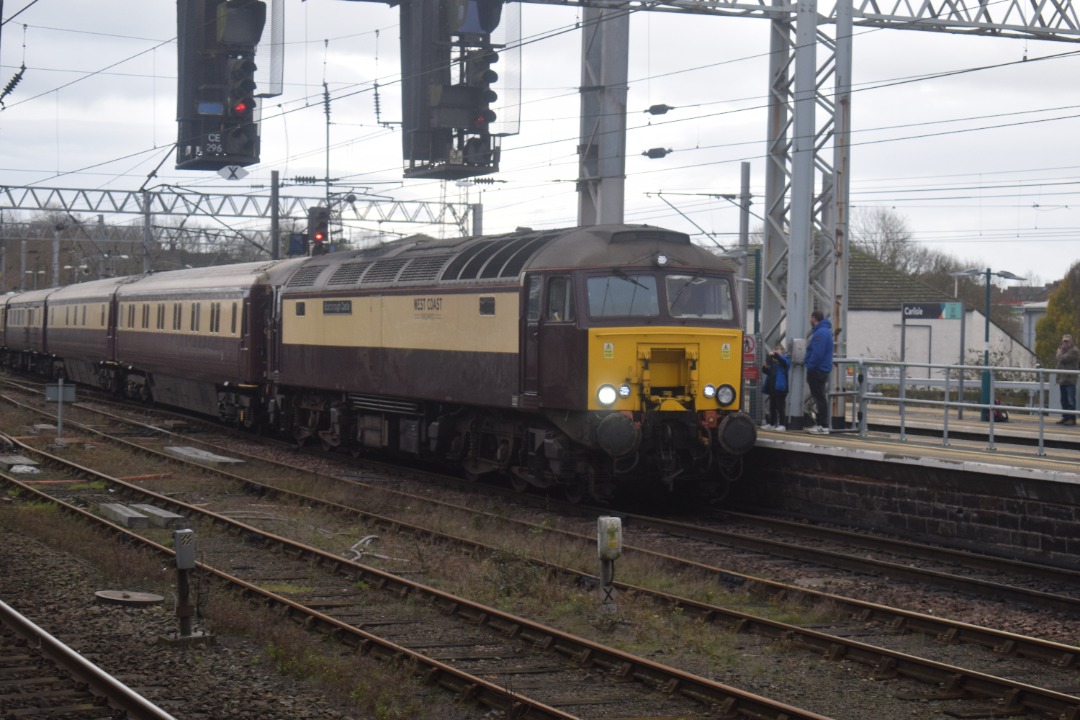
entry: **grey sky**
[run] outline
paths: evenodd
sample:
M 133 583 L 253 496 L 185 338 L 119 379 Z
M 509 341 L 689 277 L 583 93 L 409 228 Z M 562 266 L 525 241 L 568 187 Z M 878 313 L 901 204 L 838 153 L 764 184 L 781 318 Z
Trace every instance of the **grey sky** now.
M 25 61 L 27 72 L 0 112 L 0 184 L 137 189 L 167 155 L 151 186 L 168 183 L 200 191 L 251 191 L 277 169 L 283 179 L 304 175 L 324 176 L 327 160 L 322 85 L 325 80 L 331 93 L 330 174 L 355 188 L 399 200 L 476 201 L 480 187 L 462 188 L 450 182 L 403 180 L 398 126 L 377 123 L 373 82 L 379 83 L 379 121 L 399 121 L 397 9 L 373 3 L 287 0 L 284 94 L 262 107 L 262 161 L 242 183 L 226 184 L 216 173 L 174 171 L 171 145 L 175 140 L 175 6 L 172 2 L 124 0 L 39 0 L 3 28 L 0 88 Z M 1048 281 L 1059 278 L 1080 255 L 1080 61 L 1076 44 L 968 37 L 911 31 L 855 29 L 851 202 L 856 207 L 893 207 L 907 221 L 917 241 L 970 262 Z M 654 195 L 659 191 L 723 244 L 734 244 L 739 218 L 733 204 L 701 195 L 738 192 L 740 162 L 749 160 L 756 213 L 763 203 L 768 22 L 746 18 L 693 17 L 641 12 L 632 19 L 627 158 L 626 221 L 659 224 L 696 233 L 695 227 Z M 520 134 L 504 139 L 500 183 L 482 187 L 487 232 L 523 226 L 548 227 L 574 225 L 580 39 L 576 9 L 522 4 L 523 78 Z M 663 160 L 649 160 L 640 154 L 653 146 L 673 149 Z M 642 111 L 658 102 L 677 108 L 665 116 L 649 116 Z M 7 18 L 34 0 L 8 0 L 4 9 Z M 318 195 L 314 188 L 286 188 L 285 193 Z M 441 230 L 398 226 L 396 232 Z

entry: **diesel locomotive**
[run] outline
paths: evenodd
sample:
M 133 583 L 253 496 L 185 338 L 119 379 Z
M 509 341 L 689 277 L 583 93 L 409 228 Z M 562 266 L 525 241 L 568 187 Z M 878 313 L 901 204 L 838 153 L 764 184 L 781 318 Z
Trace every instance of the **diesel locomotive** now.
M 455 465 L 470 477 L 502 477 L 518 489 L 558 488 L 571 498 L 611 499 L 623 490 L 646 489 L 719 497 L 741 473 L 743 456 L 756 442 L 756 425 L 741 409 L 743 337 L 733 271 L 727 261 L 691 243 L 688 235 L 649 226 L 613 225 L 555 230 L 522 230 L 497 236 L 393 241 L 375 247 L 297 259 L 173 271 L 94 281 L 0 297 L 0 347 L 7 366 L 104 388 L 134 398 L 186 408 L 242 426 L 353 453 L 388 452 Z

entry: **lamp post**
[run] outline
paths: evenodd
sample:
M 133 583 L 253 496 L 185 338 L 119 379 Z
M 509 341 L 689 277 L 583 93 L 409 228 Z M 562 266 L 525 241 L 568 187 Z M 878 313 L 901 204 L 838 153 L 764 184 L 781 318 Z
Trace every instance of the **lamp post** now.
M 973 269 L 951 273 L 956 278 L 961 276 L 970 277 L 976 277 L 980 275 L 985 275 L 985 322 L 984 345 L 984 369 L 981 376 L 981 383 L 980 404 L 986 406 L 982 411 L 982 421 L 989 421 L 990 406 L 992 401 L 990 395 L 990 381 L 989 358 L 990 334 L 991 288 L 992 277 L 997 277 L 1008 280 L 1022 280 L 1023 278 L 1005 270 L 994 272 L 990 267 L 984 270 Z

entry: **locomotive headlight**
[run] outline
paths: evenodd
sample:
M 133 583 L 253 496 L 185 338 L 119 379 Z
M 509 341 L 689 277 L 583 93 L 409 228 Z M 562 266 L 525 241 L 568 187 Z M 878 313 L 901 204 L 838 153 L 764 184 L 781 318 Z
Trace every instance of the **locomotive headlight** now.
M 724 406 L 729 405 L 734 402 L 736 395 L 735 389 L 729 385 L 721 385 L 717 391 L 717 400 L 720 405 Z
M 616 388 L 611 385 L 603 385 L 598 389 L 597 398 L 600 404 L 606 406 L 612 405 L 616 402 L 618 395 Z
M 618 396 L 623 399 L 629 398 L 632 391 L 631 387 L 627 384 L 622 384 L 618 389 Z
M 655 262 L 658 267 L 664 267 L 668 265 L 669 259 L 666 254 L 660 253 L 655 258 Z
M 715 386 L 708 384 L 703 387 L 703 393 L 706 398 L 711 399 L 715 397 L 717 392 Z

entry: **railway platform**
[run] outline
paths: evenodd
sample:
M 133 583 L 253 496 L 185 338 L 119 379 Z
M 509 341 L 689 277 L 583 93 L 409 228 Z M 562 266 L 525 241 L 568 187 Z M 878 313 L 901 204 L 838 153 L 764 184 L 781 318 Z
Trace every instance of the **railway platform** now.
M 781 432 L 759 429 L 759 446 L 807 453 L 928 467 L 960 468 L 981 474 L 1036 478 L 1080 485 L 1080 426 L 1057 425 L 1058 415 L 1046 415 L 1032 415 L 1011 413 L 1008 422 L 981 421 L 979 410 L 952 410 L 945 414 L 941 409 L 906 407 L 902 415 L 897 405 L 871 404 L 867 410 L 867 431 L 861 435 L 858 428 L 832 430 L 829 435 L 816 435 L 803 430 Z
M 760 430 L 757 445 L 745 459 L 743 475 L 723 501 L 730 506 L 893 534 L 918 541 L 1065 566 L 1080 568 L 1080 427 L 1057 425 L 1058 415 L 1010 412 L 1009 422 L 982 422 L 979 411 L 950 409 L 947 418 L 941 408 L 906 407 L 902 416 L 897 405 L 873 402 L 866 407 L 866 429 L 833 429 L 827 436 L 798 431 Z

